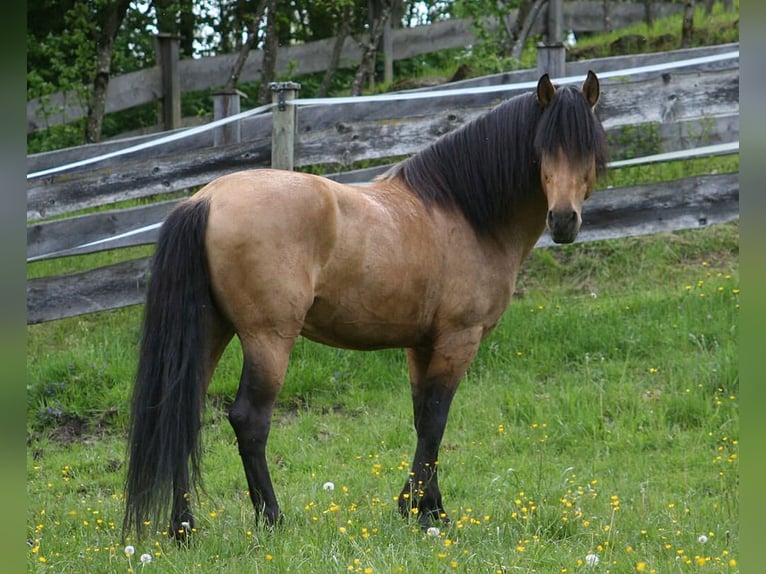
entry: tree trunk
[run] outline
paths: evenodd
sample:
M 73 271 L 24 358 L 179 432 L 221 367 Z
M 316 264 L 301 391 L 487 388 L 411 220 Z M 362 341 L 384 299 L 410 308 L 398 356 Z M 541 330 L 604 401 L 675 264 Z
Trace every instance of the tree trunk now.
M 650 30 L 653 28 L 653 15 L 652 0 L 644 0 L 644 8 L 645 22 Z
M 391 7 L 389 2 L 384 2 L 380 14 L 375 20 L 370 27 L 370 35 L 368 43 L 356 39 L 363 51 L 361 62 L 356 73 L 352 88 L 352 95 L 360 95 L 365 77 L 368 73 L 374 73 L 374 65 L 377 52 L 377 48 L 383 32 L 384 26 L 390 15 Z
M 249 25 L 247 25 L 248 34 L 246 42 L 242 46 L 225 86 L 225 91 L 231 91 L 235 89 L 239 80 L 240 75 L 245 64 L 250 51 L 255 43 L 258 35 L 259 26 L 267 5 L 268 0 L 261 0 L 256 10 L 256 12 Z
M 690 48 L 692 45 L 694 26 L 694 22 L 695 0 L 687 0 L 684 10 L 683 19 L 681 48 Z
M 191 58 L 194 53 L 194 44 L 195 35 L 196 17 L 193 11 L 194 0 L 181 0 L 180 5 L 180 9 L 178 29 L 178 34 L 180 38 L 179 48 L 181 56 Z
M 611 24 L 611 0 L 603 0 L 603 17 L 604 31 L 608 32 L 612 31 Z
M 521 6 L 519 9 L 519 15 L 513 29 L 519 28 L 518 34 L 513 40 L 513 45 L 510 56 L 516 60 L 520 60 L 522 55 L 525 43 L 533 25 L 539 15 L 545 0 L 524 0 L 523 4 L 527 4 L 528 8 L 523 17 L 523 21 L 520 22 L 522 15 Z
M 278 39 L 276 5 L 276 0 L 267 0 L 267 22 L 264 40 L 263 58 L 258 96 L 258 102 L 263 105 L 271 102 L 272 95 L 269 87 L 269 83 L 274 81 L 277 61 Z
M 330 60 L 328 64 L 320 86 L 317 93 L 317 97 L 325 97 L 328 93 L 331 85 L 332 79 L 337 70 L 345 41 L 351 32 L 353 16 L 349 6 L 345 6 L 340 16 L 341 20 L 336 34 L 336 38 Z
M 97 68 L 89 100 L 84 137 L 86 143 L 94 143 L 100 141 L 105 109 L 106 97 L 109 81 L 114 40 L 132 0 L 117 0 L 107 4 L 96 16 L 97 21 L 95 35 L 97 50 Z

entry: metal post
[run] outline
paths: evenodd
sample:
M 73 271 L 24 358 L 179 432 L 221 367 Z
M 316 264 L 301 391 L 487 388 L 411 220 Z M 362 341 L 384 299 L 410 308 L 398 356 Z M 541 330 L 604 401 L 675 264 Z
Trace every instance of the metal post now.
M 224 90 L 213 92 L 214 116 L 214 120 L 216 120 L 238 114 L 240 111 L 240 99 L 241 93 L 236 90 Z M 218 146 L 239 143 L 241 139 L 240 122 L 236 121 L 219 127 L 214 130 L 214 147 Z
M 160 69 L 162 94 L 161 107 L 159 113 L 159 120 L 165 131 L 181 127 L 181 111 L 180 84 L 178 64 L 179 58 L 179 37 L 171 34 L 161 33 L 155 36 L 155 46 L 157 63 Z
M 275 105 L 272 112 L 272 155 L 271 164 L 274 169 L 294 170 L 294 143 L 297 126 L 297 107 L 288 103 L 296 98 L 297 93 L 300 89 L 301 83 L 289 82 L 270 82 L 269 87 L 272 92 L 272 101 Z

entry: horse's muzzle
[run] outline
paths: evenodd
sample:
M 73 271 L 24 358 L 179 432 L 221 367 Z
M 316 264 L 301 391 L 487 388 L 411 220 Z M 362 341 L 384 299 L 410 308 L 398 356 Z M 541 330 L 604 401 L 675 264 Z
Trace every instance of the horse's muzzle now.
M 560 244 L 572 243 L 576 238 L 579 232 L 581 221 L 580 215 L 576 210 L 570 209 L 557 209 L 548 211 L 546 222 L 549 231 L 554 242 Z

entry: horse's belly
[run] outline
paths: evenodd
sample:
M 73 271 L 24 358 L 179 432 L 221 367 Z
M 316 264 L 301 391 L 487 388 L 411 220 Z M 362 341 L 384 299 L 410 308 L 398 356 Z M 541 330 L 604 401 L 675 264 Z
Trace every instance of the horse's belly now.
M 307 314 L 301 334 L 310 340 L 337 347 L 361 350 L 415 346 L 421 342 L 428 331 L 430 326 L 424 311 L 416 306 L 398 305 L 394 303 L 357 301 L 352 305 L 345 305 L 339 302 L 332 302 L 317 298 Z

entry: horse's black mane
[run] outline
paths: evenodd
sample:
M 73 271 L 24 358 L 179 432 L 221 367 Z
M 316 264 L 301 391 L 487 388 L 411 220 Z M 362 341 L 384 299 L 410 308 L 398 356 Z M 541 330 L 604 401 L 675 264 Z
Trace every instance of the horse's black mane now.
M 570 161 L 585 161 L 594 153 L 598 173 L 604 172 L 608 158 L 605 135 L 602 127 L 580 89 L 572 86 L 557 88 L 552 102 L 543 111 L 533 92 L 509 99 L 485 114 L 444 135 L 422 151 L 391 168 L 382 178 L 402 177 L 425 204 L 458 208 L 478 232 L 489 231 L 508 222 L 517 203 L 541 191 L 539 160 L 543 154 L 555 155 L 560 148 Z

